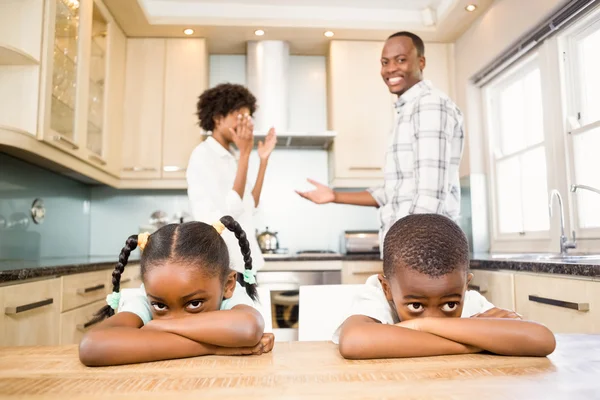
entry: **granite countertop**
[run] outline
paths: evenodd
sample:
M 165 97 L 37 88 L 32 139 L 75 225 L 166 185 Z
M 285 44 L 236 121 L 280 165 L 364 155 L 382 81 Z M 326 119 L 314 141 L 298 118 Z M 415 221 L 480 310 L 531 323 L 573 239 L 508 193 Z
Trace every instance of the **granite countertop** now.
M 0 283 L 20 280 L 24 280 L 36 278 L 66 275 L 114 268 L 118 258 L 106 256 L 84 256 L 80 257 L 50 258 L 36 260 L 0 260 Z M 139 262 L 139 258 L 131 258 L 128 262 L 133 263 Z
M 483 254 L 475 254 L 471 257 L 470 268 L 475 269 L 500 270 L 507 270 L 519 272 L 528 272 L 537 273 L 556 274 L 596 278 L 600 278 L 600 256 L 596 259 L 580 260 L 576 261 L 552 260 L 536 260 L 524 258 L 523 259 L 513 256 L 509 258 L 502 258 L 503 255 L 497 254 L 481 253 Z
M 312 255 L 269 255 L 264 255 L 265 262 L 278 262 L 303 261 L 301 262 L 310 261 L 380 261 L 380 254 L 334 254 Z

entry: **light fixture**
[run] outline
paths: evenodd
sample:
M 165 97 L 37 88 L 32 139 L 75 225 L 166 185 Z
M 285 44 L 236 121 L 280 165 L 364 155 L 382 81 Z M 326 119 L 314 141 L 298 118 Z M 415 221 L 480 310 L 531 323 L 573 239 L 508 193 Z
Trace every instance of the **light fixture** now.
M 324 36 L 327 37 L 332 37 L 334 36 L 334 32 L 332 31 L 326 31 L 325 33 L 324 31 Z
M 471 12 L 475 11 L 477 8 L 478 7 L 474 4 L 470 4 L 465 7 L 465 9 L 466 11 Z
M 192 35 L 194 32 L 194 30 L 190 28 L 186 28 L 188 29 L 184 29 L 183 33 L 186 35 Z
M 256 30 L 254 33 L 256 36 L 263 36 L 265 33 L 265 31 L 261 29 Z

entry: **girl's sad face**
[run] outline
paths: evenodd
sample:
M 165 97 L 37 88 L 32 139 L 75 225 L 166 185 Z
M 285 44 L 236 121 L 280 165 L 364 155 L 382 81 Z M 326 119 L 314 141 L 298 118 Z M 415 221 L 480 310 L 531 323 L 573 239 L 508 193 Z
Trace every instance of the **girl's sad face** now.
M 398 314 L 400 321 L 404 321 L 416 318 L 430 317 L 439 318 L 453 317 L 457 318 L 461 316 L 464 304 L 465 293 L 468 284 L 474 275 L 467 273 L 464 268 L 457 268 L 447 274 L 437 277 L 422 273 L 407 267 L 396 268 L 393 277 L 379 276 L 387 300 L 393 302 Z
M 223 300 L 232 297 L 236 284 L 236 272 L 232 271 L 226 276 L 225 283 L 219 274 L 210 276 L 199 267 L 167 262 L 162 265 L 150 268 L 144 277 L 144 285 L 151 308 L 153 319 L 165 319 L 178 318 L 202 312 L 216 311 L 220 309 Z

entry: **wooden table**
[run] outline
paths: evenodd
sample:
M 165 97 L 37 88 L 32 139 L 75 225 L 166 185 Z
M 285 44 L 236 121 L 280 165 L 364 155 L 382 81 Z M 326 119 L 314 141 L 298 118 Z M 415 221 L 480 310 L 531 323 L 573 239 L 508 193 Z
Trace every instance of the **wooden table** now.
M 303 342 L 277 343 L 272 354 L 246 357 L 204 357 L 117 367 L 87 368 L 78 363 L 76 346 L 12 348 L 0 348 L 0 398 L 69 399 L 113 399 L 132 398 L 176 400 L 205 398 L 224 399 L 301 399 L 305 398 L 342 399 L 530 399 L 600 399 L 600 335 L 558 335 L 558 349 L 548 358 L 522 358 L 485 355 L 451 356 L 409 359 L 365 361 L 347 361 L 341 358 L 335 345 L 325 342 Z

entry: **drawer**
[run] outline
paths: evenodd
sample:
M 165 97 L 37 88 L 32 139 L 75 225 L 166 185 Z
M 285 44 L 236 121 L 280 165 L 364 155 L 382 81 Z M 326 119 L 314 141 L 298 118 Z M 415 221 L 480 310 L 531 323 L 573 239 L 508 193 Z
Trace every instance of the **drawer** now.
M 61 279 L 51 279 L 0 288 L 0 346 L 22 346 L 45 345 L 57 345 L 59 341 L 59 325 L 61 286 Z
M 600 333 L 600 282 L 525 274 L 515 274 L 515 291 L 516 311 L 528 319 L 545 324 L 549 328 L 556 333 Z
M 475 290 L 482 294 L 485 298 L 497 307 L 511 310 L 515 310 L 515 295 L 514 274 L 509 272 L 498 271 L 471 270 L 474 275 L 472 280 L 469 284 L 469 290 Z
M 142 282 L 140 272 L 141 274 L 141 268 L 139 264 L 133 264 L 131 265 L 127 265 L 121 277 L 121 288 L 139 288 Z M 109 276 L 111 284 L 109 290 L 112 290 L 112 275 Z M 112 271 L 109 273 L 112 274 Z
M 111 293 L 112 288 L 111 279 L 112 270 L 104 270 L 66 276 L 62 277 L 63 282 L 62 305 L 61 312 L 69 310 L 100 300 L 104 300 L 107 294 Z
M 85 332 L 89 330 L 92 326 L 87 325 L 87 324 L 96 312 L 102 308 L 107 303 L 103 300 L 101 300 L 70 311 L 65 312 L 60 315 L 60 345 L 73 344 L 78 344 L 82 338 Z
M 369 276 L 383 273 L 383 261 L 344 261 L 342 268 L 342 284 L 364 284 Z

